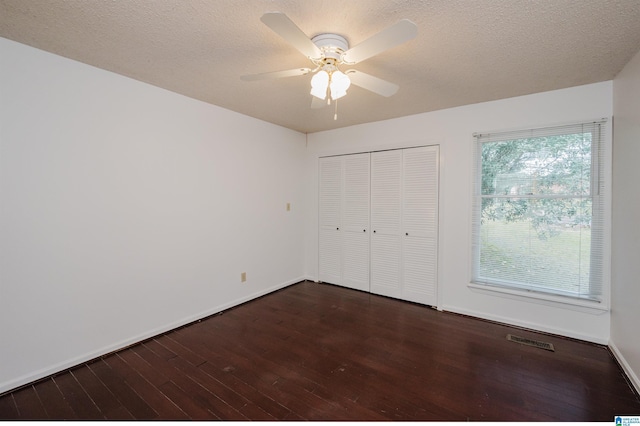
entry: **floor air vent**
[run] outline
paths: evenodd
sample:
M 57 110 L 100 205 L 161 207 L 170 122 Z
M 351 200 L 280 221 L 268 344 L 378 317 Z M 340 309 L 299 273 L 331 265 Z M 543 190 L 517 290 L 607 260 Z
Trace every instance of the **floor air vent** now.
M 507 340 L 521 344 L 535 347 L 551 351 L 555 351 L 554 346 L 550 343 L 534 340 L 529 339 L 508 334 L 507 336 Z

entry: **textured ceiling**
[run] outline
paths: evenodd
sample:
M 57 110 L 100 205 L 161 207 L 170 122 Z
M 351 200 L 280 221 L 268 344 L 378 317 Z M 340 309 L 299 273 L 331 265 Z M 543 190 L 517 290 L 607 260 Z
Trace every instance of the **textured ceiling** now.
M 245 0 L 0 0 L 0 32 L 1 36 L 257 118 L 303 132 L 312 132 L 491 100 L 609 80 L 614 77 L 640 48 L 640 0 Z M 338 121 L 333 121 L 333 108 L 310 109 L 309 75 L 268 81 L 241 82 L 240 75 L 311 66 L 310 62 L 260 21 L 263 12 L 283 11 L 310 37 L 326 31 L 344 35 L 353 46 L 404 17 L 418 24 L 418 36 L 411 41 L 352 67 L 401 85 L 395 96 L 386 99 L 353 85 L 339 104 Z

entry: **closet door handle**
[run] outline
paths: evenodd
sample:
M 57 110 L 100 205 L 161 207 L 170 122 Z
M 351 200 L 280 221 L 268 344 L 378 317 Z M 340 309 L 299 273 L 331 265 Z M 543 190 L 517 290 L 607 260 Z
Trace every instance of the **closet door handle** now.
M 336 230 L 339 230 L 339 227 L 337 227 Z
M 405 233 L 406 236 L 410 235 L 407 233 L 409 232 Z
M 376 233 L 376 230 L 372 231 L 375 233 Z
M 366 232 L 366 229 L 363 229 L 363 232 Z

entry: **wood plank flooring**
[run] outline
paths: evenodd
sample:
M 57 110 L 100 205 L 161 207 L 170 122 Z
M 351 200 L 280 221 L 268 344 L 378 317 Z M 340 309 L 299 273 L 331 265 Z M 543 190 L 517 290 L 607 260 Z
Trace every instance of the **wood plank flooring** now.
M 430 308 L 329 285 L 303 282 L 211 317 L 77 367 L 0 397 L 0 419 L 115 419 L 334 420 L 482 420 L 505 421 L 613 421 L 614 415 L 640 415 L 640 402 L 606 347 L 550 336 L 434 310 Z M 554 352 L 506 341 L 507 333 L 554 344 Z

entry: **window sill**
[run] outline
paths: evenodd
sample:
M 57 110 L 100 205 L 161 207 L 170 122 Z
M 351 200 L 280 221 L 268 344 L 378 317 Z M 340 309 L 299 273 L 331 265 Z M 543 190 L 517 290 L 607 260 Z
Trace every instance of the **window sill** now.
M 574 299 L 569 297 L 558 296 L 530 291 L 513 289 L 501 287 L 473 283 L 469 283 L 468 287 L 472 290 L 483 294 L 508 298 L 513 300 L 517 300 L 561 308 L 598 315 L 610 311 L 605 303 L 595 301 Z

